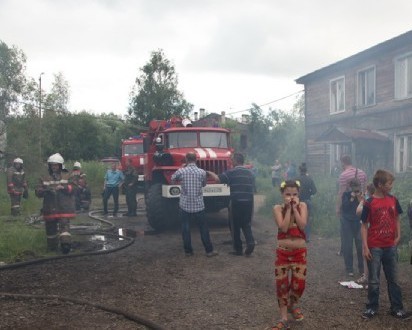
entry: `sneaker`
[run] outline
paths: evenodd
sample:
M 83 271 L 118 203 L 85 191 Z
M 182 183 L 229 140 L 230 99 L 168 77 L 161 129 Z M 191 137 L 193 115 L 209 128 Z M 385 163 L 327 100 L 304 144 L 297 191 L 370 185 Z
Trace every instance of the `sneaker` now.
M 192 256 L 195 254 L 192 252 L 185 252 L 185 256 L 188 257 Z
M 355 281 L 359 284 L 367 284 L 368 282 L 368 278 L 364 275 L 366 274 L 362 274 L 360 278 Z
M 362 318 L 367 319 L 372 319 L 375 315 L 376 317 L 377 312 L 371 309 L 368 309 L 362 313 Z
M 401 319 L 406 320 L 411 318 L 412 316 L 412 314 L 403 310 L 399 310 L 397 311 L 391 311 L 390 314 L 395 317 L 399 319 Z
M 346 274 L 350 277 L 353 277 L 354 275 L 354 273 L 353 272 L 349 272 Z
M 244 254 L 247 256 L 250 256 L 254 250 L 254 246 L 253 245 L 249 245 L 245 250 Z
M 209 257 L 213 257 L 218 255 L 218 252 L 214 251 L 213 251 L 206 253 L 206 256 Z

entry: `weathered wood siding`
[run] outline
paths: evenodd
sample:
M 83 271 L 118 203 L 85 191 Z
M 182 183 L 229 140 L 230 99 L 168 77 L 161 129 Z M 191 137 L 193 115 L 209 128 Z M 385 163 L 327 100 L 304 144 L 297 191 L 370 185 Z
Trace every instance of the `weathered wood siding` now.
M 400 45 L 395 49 L 390 49 L 383 53 L 373 52 L 369 58 L 362 53 L 361 60 L 355 56 L 342 61 L 338 65 L 325 68 L 324 73 L 320 70 L 315 74 L 312 80 L 309 76 L 305 82 L 305 123 L 306 145 L 306 157 L 309 167 L 315 172 L 328 173 L 330 168 L 329 159 L 329 146 L 315 141 L 318 137 L 333 125 L 350 128 L 380 130 L 390 135 L 393 142 L 394 134 L 400 130 L 412 129 L 412 98 L 401 100 L 395 100 L 395 59 L 399 56 L 412 52 L 412 43 L 408 42 Z M 376 79 L 376 88 L 375 105 L 363 107 L 357 107 L 357 82 L 358 72 L 372 66 L 375 67 Z M 345 77 L 345 111 L 341 113 L 330 114 L 330 81 L 341 76 Z M 391 155 L 387 155 L 390 162 L 389 167 L 393 166 L 393 143 L 392 141 Z M 382 159 L 378 159 L 383 163 L 386 163 Z

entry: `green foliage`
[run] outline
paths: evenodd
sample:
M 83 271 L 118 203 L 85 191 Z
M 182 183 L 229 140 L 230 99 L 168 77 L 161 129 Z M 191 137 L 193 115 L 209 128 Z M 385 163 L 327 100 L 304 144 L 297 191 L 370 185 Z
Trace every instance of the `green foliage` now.
M 43 109 L 44 113 L 51 112 L 55 112 L 59 113 L 63 112 L 67 112 L 68 110 L 67 106 L 69 101 L 70 95 L 70 89 L 68 81 L 66 80 L 61 72 L 57 73 L 59 74 L 54 74 L 54 80 L 52 84 L 51 92 L 45 95 L 43 99 L 44 99 L 44 104 L 42 104 Z
M 22 93 L 26 82 L 25 74 L 26 56 L 21 50 L 14 46 L 9 48 L 7 44 L 0 40 L 0 120 L 4 120 L 8 114 L 18 109 L 19 102 L 19 97 Z
M 165 56 L 162 50 L 151 52 L 151 57 L 149 61 L 144 67 L 140 69 L 141 73 L 137 79 L 132 93 L 128 112 L 133 122 L 138 125 L 146 127 L 152 119 L 167 119 L 173 116 L 186 116 L 192 111 L 193 105 L 187 102 L 184 98 L 182 93 L 177 90 L 178 81 L 174 66 L 170 62 Z
M 297 165 L 304 160 L 304 128 L 303 105 L 303 97 L 301 97 L 294 106 L 293 111 L 289 113 L 278 110 L 271 110 L 267 116 L 264 116 L 262 111 L 256 104 L 252 104 L 252 108 L 250 110 L 248 130 L 249 130 L 249 147 L 247 151 L 249 156 L 259 161 L 260 163 L 268 165 L 273 164 L 275 159 L 279 159 L 283 162 L 288 161 L 294 162 Z

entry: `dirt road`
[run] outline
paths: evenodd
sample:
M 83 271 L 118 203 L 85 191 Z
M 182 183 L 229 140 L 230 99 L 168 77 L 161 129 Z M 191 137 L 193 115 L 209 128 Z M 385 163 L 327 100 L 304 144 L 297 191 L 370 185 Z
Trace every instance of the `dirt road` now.
M 193 228 L 192 235 L 195 256 L 186 258 L 183 252 L 180 233 L 178 229 L 154 235 L 140 235 L 131 247 L 112 254 L 61 260 L 13 270 L 0 271 L 0 292 L 68 297 L 116 309 L 151 320 L 166 329 L 266 329 L 278 316 L 273 281 L 273 253 L 275 227 L 272 219 L 256 215 L 253 224 L 254 234 L 258 244 L 252 257 L 231 256 L 230 235 L 226 226 L 225 211 L 210 217 L 211 237 L 219 256 L 208 259 L 204 253 L 197 228 Z M 339 241 L 335 238 L 322 238 L 314 236 L 309 245 L 307 288 L 301 303 L 306 318 L 302 323 L 291 323 L 292 329 L 412 329 L 412 321 L 399 321 L 386 314 L 389 304 L 384 282 L 381 291 L 381 309 L 378 316 L 369 322 L 360 318 L 366 299 L 366 290 L 344 288 L 337 283 L 345 279 L 343 260 L 336 256 Z M 16 299 L 1 297 L 0 302 L 0 329 L 145 329 L 120 315 L 94 307 L 56 299 Z M 412 311 L 412 294 L 411 265 L 400 264 L 400 282 L 403 289 L 405 307 Z M 144 216 L 133 218 L 123 218 L 116 220 L 119 226 L 139 230 L 146 227 L 146 220 Z

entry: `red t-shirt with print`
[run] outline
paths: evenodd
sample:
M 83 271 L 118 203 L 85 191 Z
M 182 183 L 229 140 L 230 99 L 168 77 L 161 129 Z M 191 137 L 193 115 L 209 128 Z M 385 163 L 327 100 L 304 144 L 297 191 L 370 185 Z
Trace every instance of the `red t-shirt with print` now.
M 396 232 L 396 228 L 399 215 L 403 213 L 402 209 L 396 197 L 391 195 L 386 195 L 385 197 L 381 198 L 372 197 L 365 201 L 361 217 L 362 223 L 368 223 L 367 241 L 369 249 L 375 247 L 380 248 L 391 247 L 395 245 L 394 243 Z

